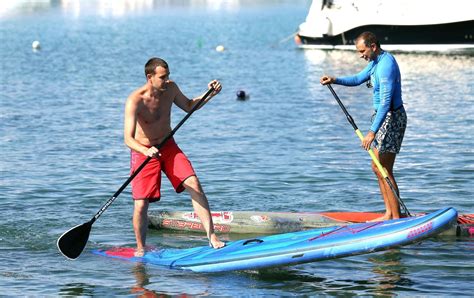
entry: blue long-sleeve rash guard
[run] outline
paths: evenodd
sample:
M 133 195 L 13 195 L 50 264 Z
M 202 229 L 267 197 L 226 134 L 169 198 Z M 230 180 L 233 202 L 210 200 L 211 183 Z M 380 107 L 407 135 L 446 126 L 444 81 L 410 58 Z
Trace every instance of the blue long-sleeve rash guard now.
M 374 120 L 371 126 L 370 130 L 376 133 L 382 124 L 388 112 L 399 108 L 403 103 L 401 93 L 401 77 L 398 65 L 394 57 L 389 53 L 382 51 L 375 60 L 370 62 L 361 72 L 353 76 L 351 76 L 336 78 L 335 84 L 345 85 L 346 86 L 356 86 L 365 82 L 370 78 L 373 89 L 373 107 L 377 112 Z

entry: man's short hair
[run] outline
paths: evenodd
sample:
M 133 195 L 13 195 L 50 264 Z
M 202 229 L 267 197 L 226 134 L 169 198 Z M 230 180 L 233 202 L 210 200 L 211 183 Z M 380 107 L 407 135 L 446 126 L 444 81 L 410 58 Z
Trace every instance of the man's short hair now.
M 160 66 L 168 70 L 169 69 L 168 65 L 166 61 L 160 58 L 152 57 L 154 58 L 149 59 L 147 63 L 145 65 L 145 75 L 152 74 L 152 75 L 155 74 L 155 69 L 159 66 Z
M 379 42 L 375 34 L 371 32 L 367 31 L 362 33 L 356 38 L 356 44 L 360 39 L 364 40 L 364 44 L 368 47 L 370 47 L 371 44 L 375 43 L 379 49 L 381 47 Z

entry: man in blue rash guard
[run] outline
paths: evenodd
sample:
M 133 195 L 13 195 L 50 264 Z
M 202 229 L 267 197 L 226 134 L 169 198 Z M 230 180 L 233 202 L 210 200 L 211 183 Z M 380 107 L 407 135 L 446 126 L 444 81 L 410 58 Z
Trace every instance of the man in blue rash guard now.
M 375 111 L 372 117 L 372 124 L 369 131 L 365 136 L 361 145 L 365 150 L 369 150 L 374 142 L 374 153 L 382 165 L 386 170 L 390 180 L 398 193 L 398 187 L 393 175 L 393 168 L 396 156 L 400 150 L 407 122 L 407 116 L 403 104 L 401 93 L 401 77 L 398 65 L 394 57 L 389 53 L 382 50 L 376 36 L 370 32 L 364 32 L 355 39 L 356 49 L 362 58 L 370 63 L 357 75 L 342 77 L 322 76 L 320 82 L 324 85 L 333 83 L 348 86 L 356 86 L 368 81 L 373 87 L 373 107 Z M 400 217 L 400 207 L 398 201 L 373 162 L 372 168 L 377 177 L 381 193 L 383 197 L 386 209 L 385 215 L 375 220 L 381 220 L 396 219 Z

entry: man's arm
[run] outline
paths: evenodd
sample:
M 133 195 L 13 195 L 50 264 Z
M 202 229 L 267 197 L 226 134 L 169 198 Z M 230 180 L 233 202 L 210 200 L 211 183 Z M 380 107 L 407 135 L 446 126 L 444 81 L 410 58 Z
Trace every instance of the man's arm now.
M 378 108 L 373 122 L 368 132 L 362 141 L 362 147 L 367 150 L 369 150 L 377 132 L 385 119 L 387 114 L 390 110 L 392 98 L 394 91 L 395 81 L 397 77 L 394 73 L 392 68 L 385 65 L 379 65 L 378 73 L 379 79 L 380 89 L 379 87 L 380 101 L 379 108 Z
M 174 84 L 174 85 L 176 89 L 176 95 L 174 101 L 176 105 L 186 112 L 189 112 L 194 106 L 196 104 L 201 100 L 205 93 L 204 93 L 200 96 L 192 99 L 192 100 L 189 99 L 184 95 L 176 84 Z M 198 109 L 202 108 L 208 101 L 220 92 L 222 88 L 221 84 L 217 80 L 213 80 L 208 84 L 208 88 L 214 88 L 214 90 L 204 101 Z
M 342 77 L 336 77 L 327 75 L 323 75 L 320 79 L 320 83 L 323 85 L 331 84 L 335 84 L 347 86 L 357 86 L 367 81 L 370 77 L 370 71 L 373 65 L 369 63 L 362 71 L 355 75 Z
M 387 114 L 390 110 L 392 102 L 393 95 L 395 90 L 397 76 L 393 69 L 392 65 L 380 65 L 378 70 L 379 74 L 379 82 L 380 86 L 379 89 L 380 103 L 375 117 L 370 129 L 372 131 L 376 134 L 386 117 Z
M 365 82 L 370 78 L 370 71 L 373 67 L 373 63 L 371 62 L 360 72 L 358 74 L 350 76 L 340 77 L 335 78 L 334 83 L 335 84 L 337 84 L 347 86 L 356 86 L 360 85 Z

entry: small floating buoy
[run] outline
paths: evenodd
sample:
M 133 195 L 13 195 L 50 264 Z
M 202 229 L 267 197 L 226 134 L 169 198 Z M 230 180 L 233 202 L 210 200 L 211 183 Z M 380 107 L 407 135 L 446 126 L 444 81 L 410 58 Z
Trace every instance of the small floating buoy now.
M 32 47 L 35 51 L 36 50 L 40 49 L 41 46 L 39 41 L 35 40 L 34 42 L 33 40 Z
M 248 96 L 244 90 L 238 90 L 236 93 L 237 99 L 240 100 L 244 100 L 248 99 Z
M 216 47 L 216 51 L 221 52 L 223 52 L 225 49 L 223 45 L 219 45 Z

